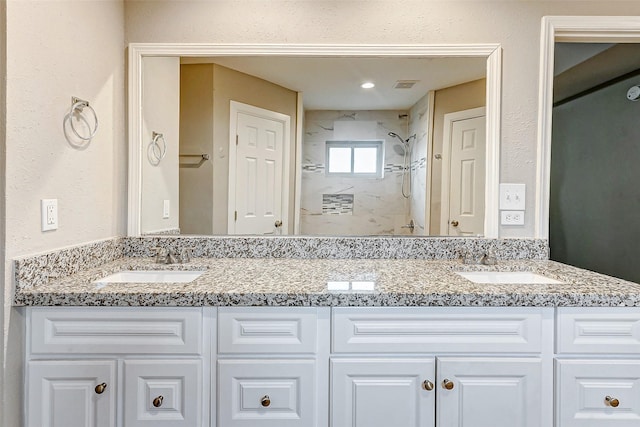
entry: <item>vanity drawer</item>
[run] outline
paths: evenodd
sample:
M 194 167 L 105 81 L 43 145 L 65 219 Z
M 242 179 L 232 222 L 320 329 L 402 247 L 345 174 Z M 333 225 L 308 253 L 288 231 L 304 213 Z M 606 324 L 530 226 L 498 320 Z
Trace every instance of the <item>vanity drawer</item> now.
M 637 427 L 640 423 L 640 360 L 556 360 L 556 425 L 564 427 Z
M 279 308 L 274 307 L 229 308 L 221 307 L 218 312 L 218 350 L 220 354 L 239 353 L 315 353 L 317 346 L 317 308 L 283 307 Z
M 202 425 L 202 409 L 203 381 L 201 360 L 124 360 L 124 424 L 128 427 L 192 427 Z
M 545 309 L 535 308 L 447 308 L 443 307 L 415 308 L 333 308 L 332 329 L 332 348 L 334 353 L 437 353 L 449 352 L 462 353 L 501 352 L 524 353 L 539 353 L 542 347 L 542 323 Z
M 312 427 L 316 425 L 315 417 L 316 387 L 316 361 L 311 359 L 287 359 L 237 360 L 218 360 L 218 425 L 228 427 Z
M 201 354 L 202 313 L 200 308 L 138 308 L 122 307 L 80 308 L 76 307 L 48 308 L 31 308 L 30 335 L 31 354 L 152 354 L 156 353 L 167 354 Z
M 640 309 L 628 307 L 611 308 L 559 308 L 557 312 L 557 354 L 573 353 L 592 354 L 640 354 Z

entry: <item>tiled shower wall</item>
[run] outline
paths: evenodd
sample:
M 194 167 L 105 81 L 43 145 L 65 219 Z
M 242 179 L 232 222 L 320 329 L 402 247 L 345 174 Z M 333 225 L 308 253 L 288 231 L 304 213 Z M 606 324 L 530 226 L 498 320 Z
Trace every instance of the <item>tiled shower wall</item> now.
M 428 234 L 425 228 L 426 194 L 427 196 L 427 167 L 426 160 L 428 141 L 428 128 L 429 122 L 428 99 L 428 95 L 424 95 L 410 110 L 409 117 L 409 135 L 416 135 L 413 145 L 411 164 L 412 164 L 412 189 L 410 201 L 410 212 L 415 224 L 414 235 L 421 235 Z
M 388 132 L 395 132 L 404 138 L 408 137 L 408 111 L 306 111 L 302 153 L 301 235 L 360 235 L 411 234 L 409 230 L 401 227 L 409 222 L 410 201 L 404 198 L 401 191 L 403 156 L 394 150 L 394 145 L 401 145 L 398 140 L 389 136 Z M 344 139 L 380 139 L 385 140 L 384 178 L 380 179 L 367 178 L 326 177 L 325 172 L 325 141 Z M 353 195 L 352 209 L 349 209 L 349 203 L 343 203 L 338 209 L 335 204 L 341 199 L 335 195 Z M 333 210 L 326 206 L 330 200 L 333 205 Z M 338 123 L 346 121 L 351 124 Z M 323 198 L 325 203 L 323 215 Z

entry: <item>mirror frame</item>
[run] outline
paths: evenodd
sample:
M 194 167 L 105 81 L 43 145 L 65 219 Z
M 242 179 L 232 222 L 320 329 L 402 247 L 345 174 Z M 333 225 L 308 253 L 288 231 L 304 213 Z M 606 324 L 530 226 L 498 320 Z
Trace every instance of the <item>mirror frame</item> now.
M 552 129 L 554 67 L 554 51 L 556 42 L 576 42 L 591 43 L 595 42 L 610 43 L 640 43 L 640 17 L 636 16 L 544 16 L 542 20 L 539 82 L 538 139 L 537 168 L 535 238 L 549 239 L 549 217 Z
M 410 45 L 376 45 L 328 44 L 206 44 L 184 43 L 131 43 L 128 47 L 128 137 L 129 153 L 128 176 L 128 236 L 136 237 L 141 235 L 140 215 L 141 211 L 142 161 L 143 138 L 142 131 L 142 74 L 143 58 L 149 56 L 208 57 L 217 56 L 284 56 L 349 57 L 487 57 L 486 88 L 486 138 L 487 146 L 485 188 L 485 215 L 484 238 L 498 238 L 499 228 L 499 217 L 498 204 L 501 124 L 502 52 L 500 44 Z M 297 152 L 297 164 L 300 158 Z

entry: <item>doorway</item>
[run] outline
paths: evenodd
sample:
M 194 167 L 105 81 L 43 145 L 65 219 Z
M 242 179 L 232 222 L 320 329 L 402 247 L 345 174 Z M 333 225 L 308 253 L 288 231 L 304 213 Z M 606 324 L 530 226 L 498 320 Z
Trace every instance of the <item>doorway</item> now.
M 445 114 L 444 121 L 442 188 L 441 230 L 444 235 L 455 236 L 475 236 L 482 235 L 484 230 L 485 170 L 486 147 L 485 134 L 486 124 L 484 107 Z
M 231 101 L 230 116 L 229 208 L 228 229 L 229 234 L 276 235 L 285 234 L 288 227 L 289 177 L 290 117 L 284 114 L 233 101 Z

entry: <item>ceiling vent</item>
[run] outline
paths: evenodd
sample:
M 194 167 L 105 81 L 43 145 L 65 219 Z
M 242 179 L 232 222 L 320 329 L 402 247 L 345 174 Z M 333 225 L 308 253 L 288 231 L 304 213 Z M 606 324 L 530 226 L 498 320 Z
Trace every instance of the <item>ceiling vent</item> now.
M 397 80 L 394 87 L 396 89 L 409 89 L 413 87 L 419 80 Z

